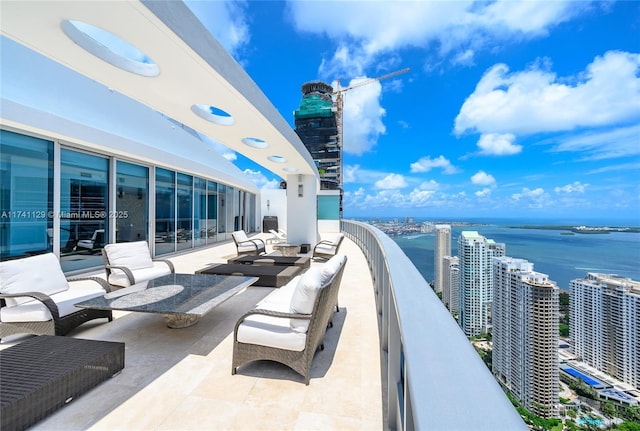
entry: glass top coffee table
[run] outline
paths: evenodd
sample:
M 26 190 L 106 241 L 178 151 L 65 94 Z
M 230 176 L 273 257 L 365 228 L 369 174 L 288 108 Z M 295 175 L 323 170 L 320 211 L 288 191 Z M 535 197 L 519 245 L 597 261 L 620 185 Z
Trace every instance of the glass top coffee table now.
M 258 280 L 259 277 L 193 274 L 170 274 L 149 281 L 141 283 L 75 304 L 76 307 L 106 310 L 119 310 L 162 314 L 169 328 L 184 328 L 196 324 L 199 318 L 228 299 L 239 293 Z

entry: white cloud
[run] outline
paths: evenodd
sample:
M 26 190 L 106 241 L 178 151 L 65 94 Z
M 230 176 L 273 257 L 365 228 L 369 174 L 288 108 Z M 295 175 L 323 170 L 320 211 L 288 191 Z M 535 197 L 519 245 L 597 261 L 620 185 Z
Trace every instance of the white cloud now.
M 489 134 L 482 134 L 477 144 L 480 149 L 479 153 L 483 155 L 495 155 L 500 156 L 518 154 L 523 150 L 521 145 L 514 144 L 515 139 L 515 135 L 509 133 L 505 134 L 488 133 Z
M 460 52 L 454 56 L 451 62 L 455 65 L 468 66 L 474 66 L 474 51 L 471 49 L 467 49 L 467 50 Z
M 472 183 L 476 185 L 489 186 L 493 186 L 497 183 L 496 182 L 495 178 L 491 175 L 483 171 L 479 171 L 471 177 L 471 179 Z
M 482 198 L 490 195 L 492 190 L 489 188 L 485 188 L 483 189 L 475 192 L 475 194 L 476 196 Z
M 516 193 L 512 195 L 512 199 L 519 201 L 527 198 L 537 202 L 539 202 L 545 195 L 544 189 L 540 188 L 532 189 L 527 188 L 523 188 L 520 193 Z
M 436 181 L 432 180 L 431 180 L 427 182 L 423 182 L 418 186 L 419 190 L 428 190 L 426 191 L 432 190 L 436 190 L 440 188 L 440 186 Z
M 230 1 L 209 1 L 187 0 L 186 4 L 208 30 L 232 56 L 237 58 L 241 49 L 248 45 L 250 38 L 249 28 L 247 23 L 246 10 L 247 2 L 242 0 Z
M 261 189 L 278 189 L 279 187 L 280 181 L 273 179 L 269 180 L 261 171 L 255 171 L 250 169 L 246 169 L 243 171 L 256 186 Z
M 529 134 L 541 132 L 566 131 L 581 127 L 595 127 L 621 123 L 640 119 L 640 54 L 611 51 L 600 57 L 596 57 L 583 73 L 572 77 L 559 78 L 548 70 L 546 62 L 539 63 L 524 71 L 510 73 L 507 65 L 499 64 L 489 69 L 478 83 L 474 92 L 467 98 L 455 120 L 455 132 L 459 135 L 465 132 Z
M 557 193 L 568 193 L 566 194 L 575 193 L 584 193 L 586 188 L 590 185 L 588 184 L 584 184 L 578 181 L 576 181 L 571 184 L 568 184 L 564 186 L 560 187 L 555 187 L 554 190 Z
M 433 159 L 429 156 L 423 157 L 418 160 L 410 165 L 410 169 L 411 173 L 419 173 L 428 172 L 434 168 L 441 168 L 444 174 L 454 174 L 460 171 L 456 167 L 452 165 L 450 161 L 441 155 L 438 157 Z
M 322 34 L 337 42 L 338 47 L 332 57 L 323 63 L 323 71 L 350 71 L 361 73 L 364 68 L 379 61 L 380 56 L 405 47 L 425 47 L 435 42 L 443 55 L 452 53 L 457 63 L 462 64 L 472 60 L 474 51 L 484 49 L 488 46 L 495 46 L 497 42 L 545 35 L 551 27 L 569 19 L 589 5 L 570 1 L 538 2 L 517 2 L 506 0 L 488 2 L 460 1 L 451 2 L 405 2 L 373 1 L 369 2 L 339 1 L 331 3 L 329 19 L 317 19 L 327 15 L 327 4 L 323 2 L 310 2 L 290 1 L 288 5 L 290 17 L 298 31 Z
M 362 86 L 345 92 L 343 96 L 344 105 L 343 114 L 344 151 L 351 154 L 360 155 L 372 149 L 376 144 L 379 136 L 385 133 L 386 129 L 381 119 L 387 114 L 380 104 L 382 87 L 379 81 L 374 81 Z M 369 78 L 358 78 L 350 81 L 349 86 L 356 84 Z
M 616 128 L 612 130 L 583 133 L 566 138 L 559 138 L 560 143 L 551 151 L 562 152 L 580 152 L 582 157 L 581 160 L 600 160 L 616 158 L 628 158 L 640 155 L 640 124 L 627 127 Z
M 406 187 L 408 185 L 403 175 L 398 174 L 389 174 L 384 178 L 375 182 L 375 188 L 383 190 L 392 190 Z

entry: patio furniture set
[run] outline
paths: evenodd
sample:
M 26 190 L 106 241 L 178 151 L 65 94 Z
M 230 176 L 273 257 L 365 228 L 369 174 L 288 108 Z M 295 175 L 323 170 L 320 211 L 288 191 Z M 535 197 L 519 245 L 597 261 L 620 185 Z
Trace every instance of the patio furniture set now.
M 37 336 L 0 351 L 0 377 L 2 430 L 23 429 L 35 423 L 81 394 L 121 371 L 124 366 L 124 344 L 63 337 L 76 327 L 90 320 L 101 318 L 113 321 L 113 309 L 162 314 L 169 328 L 183 328 L 194 325 L 201 316 L 253 284 L 279 287 L 239 320 L 235 328 L 232 374 L 244 363 L 261 359 L 270 359 L 287 365 L 302 375 L 308 385 L 311 362 L 318 347 L 323 348 L 322 342 L 327 325 L 331 323 L 346 257 L 337 253 L 343 238 L 341 234 L 332 241 L 323 241 L 314 248 L 313 256 L 327 261 L 320 267 L 310 268 L 310 257 L 266 255 L 263 241 L 248 239 L 242 230 L 233 234 L 239 255 L 224 264 L 213 265 L 191 274 L 177 274 L 170 260 L 152 260 L 146 241 L 109 244 L 102 249 L 106 277 L 66 278 L 57 257 L 50 253 L 0 263 L 0 341 L 9 335 L 32 334 Z

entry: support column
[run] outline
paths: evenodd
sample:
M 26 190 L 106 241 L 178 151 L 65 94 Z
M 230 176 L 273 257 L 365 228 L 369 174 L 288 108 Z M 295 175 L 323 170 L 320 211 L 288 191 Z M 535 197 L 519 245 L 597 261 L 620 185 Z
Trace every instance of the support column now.
M 295 174 L 287 176 L 287 242 L 293 244 L 301 244 L 305 243 L 310 244 L 312 248 L 318 242 L 317 219 L 317 183 L 316 176 Z

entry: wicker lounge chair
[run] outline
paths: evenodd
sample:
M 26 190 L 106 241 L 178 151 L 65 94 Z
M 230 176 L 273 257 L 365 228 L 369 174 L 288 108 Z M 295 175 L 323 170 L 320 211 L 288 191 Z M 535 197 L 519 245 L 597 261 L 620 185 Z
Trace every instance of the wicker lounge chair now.
M 282 232 L 271 229 L 270 231 L 269 229 L 269 233 L 271 233 L 272 237 L 267 239 L 267 244 L 272 243 L 270 244 L 286 243 L 287 239 L 286 234 L 283 234 Z
M 313 252 L 313 258 L 329 259 L 337 254 L 344 237 L 344 233 L 340 233 L 332 240 L 322 240 L 314 247 Z
M 136 242 L 130 242 L 110 244 L 106 245 L 102 251 L 103 258 L 107 279 L 110 285 L 117 287 L 128 287 L 135 284 L 170 274 L 176 271 L 171 261 L 162 259 L 152 259 L 150 253 L 147 241 L 138 241 Z
M 261 254 L 266 253 L 265 245 L 264 241 L 258 238 L 256 239 L 249 239 L 246 234 L 244 230 L 240 230 L 232 233 L 232 237 L 236 245 L 237 251 L 238 256 L 245 255 L 257 255 Z
M 110 292 L 110 287 L 106 281 L 98 277 L 78 278 L 66 278 L 55 255 L 51 253 L 39 255 L 0 263 L 0 340 L 6 336 L 18 334 L 53 335 L 65 335 L 78 326 L 92 319 L 105 318 L 112 321 L 112 311 L 94 310 L 76 308 L 73 304 Z
M 323 341 L 326 330 L 332 321 L 334 307 L 337 303 L 340 284 L 347 258 L 343 255 L 338 255 L 327 262 L 322 268 L 314 267 L 310 269 L 303 275 L 294 279 L 284 287 L 273 292 L 254 309 L 248 312 L 239 319 L 234 329 L 234 343 L 232 367 L 232 374 L 236 374 L 239 367 L 249 362 L 260 360 L 272 360 L 286 365 L 303 376 L 306 384 L 309 385 L 312 360 L 318 348 L 324 349 Z

